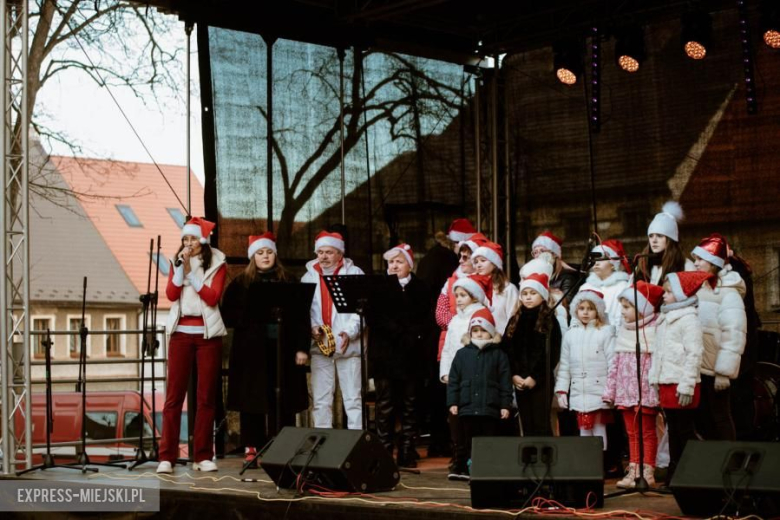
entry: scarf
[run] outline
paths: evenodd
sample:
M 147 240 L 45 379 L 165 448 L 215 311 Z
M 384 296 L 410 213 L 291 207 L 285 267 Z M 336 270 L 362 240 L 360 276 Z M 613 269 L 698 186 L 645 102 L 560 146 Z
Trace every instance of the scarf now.
M 323 275 L 337 275 L 340 270 L 343 266 L 343 258 L 335 268 L 323 270 L 323 269 L 319 263 L 314 264 L 314 268 L 320 275 L 319 281 L 321 302 L 322 321 L 324 325 L 332 326 L 333 302 L 329 291 L 328 291 L 326 283 L 324 282 Z
M 661 305 L 660 309 L 662 313 L 666 313 L 670 311 L 684 308 L 690 306 L 695 306 L 698 302 L 698 298 L 694 295 L 682 301 L 676 302 L 671 304 Z
M 643 318 L 637 322 L 627 323 L 623 322 L 623 327 L 627 330 L 634 330 L 638 327 L 641 329 L 654 323 L 658 317 L 658 314 L 654 313 L 650 315 Z

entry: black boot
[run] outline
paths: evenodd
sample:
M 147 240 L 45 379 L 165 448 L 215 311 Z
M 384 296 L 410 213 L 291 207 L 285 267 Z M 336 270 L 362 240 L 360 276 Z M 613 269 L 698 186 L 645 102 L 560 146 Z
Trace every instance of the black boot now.
M 415 380 L 406 380 L 402 382 L 403 394 L 403 407 L 401 421 L 401 446 L 399 450 L 398 464 L 402 467 L 412 468 L 416 467 L 419 456 L 415 448 L 418 426 L 416 405 L 417 401 Z
M 393 455 L 395 431 L 395 419 L 393 411 L 393 399 L 390 382 L 389 380 L 382 378 L 375 378 L 376 400 L 375 408 L 377 436 L 382 443 L 392 456 Z

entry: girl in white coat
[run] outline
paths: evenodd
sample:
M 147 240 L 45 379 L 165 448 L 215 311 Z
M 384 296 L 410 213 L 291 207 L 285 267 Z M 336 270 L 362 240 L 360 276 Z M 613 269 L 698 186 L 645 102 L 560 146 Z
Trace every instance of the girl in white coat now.
M 705 285 L 699 292 L 699 317 L 702 325 L 704 349 L 701 371 L 701 403 L 697 411 L 696 424 L 698 433 L 706 440 L 736 441 L 736 434 L 731 412 L 730 380 L 738 378 L 741 358 L 746 343 L 747 319 L 743 298 L 747 289 L 742 277 L 728 265 L 728 246 L 725 238 L 717 233 L 702 240 L 692 253 L 697 270 L 718 276 L 715 288 Z
M 607 434 L 606 425 L 612 416 L 601 412 L 611 407 L 601 399 L 606 386 L 609 367 L 614 351 L 615 333 L 605 312 L 605 304 L 601 293 L 591 290 L 582 290 L 574 297 L 570 307 L 574 312 L 569 329 L 563 339 L 560 361 L 557 373 L 555 389 L 559 405 L 563 409 L 570 408 L 576 412 L 581 436 L 598 436 L 603 438 L 603 449 L 607 450 Z
M 490 277 L 492 281 L 492 288 L 493 294 L 490 308 L 496 323 L 497 332 L 503 335 L 509 319 L 514 312 L 519 300 L 519 293 L 517 287 L 509 282 L 503 270 L 503 249 L 498 243 L 488 242 L 474 251 L 472 256 L 475 269 L 477 274 Z
M 649 381 L 658 388 L 659 401 L 666 417 L 669 439 L 670 459 L 666 482 L 670 482 L 676 466 L 688 440 L 696 439 L 694 420 L 700 397 L 700 372 L 703 350 L 702 329 L 698 316 L 696 294 L 703 284 L 713 279 L 714 275 L 698 272 L 684 272 L 668 274 L 664 286 L 663 302 L 656 332 Z

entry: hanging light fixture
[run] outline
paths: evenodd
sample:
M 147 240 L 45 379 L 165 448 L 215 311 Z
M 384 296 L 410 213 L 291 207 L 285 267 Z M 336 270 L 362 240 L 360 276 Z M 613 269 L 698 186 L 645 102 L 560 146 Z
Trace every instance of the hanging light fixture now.
M 643 32 L 641 27 L 631 27 L 620 31 L 617 35 L 617 40 L 615 46 L 615 57 L 617 65 L 623 70 L 627 72 L 633 73 L 638 71 L 641 64 L 646 58 Z
M 559 81 L 564 84 L 570 86 L 576 84 L 583 72 L 583 68 L 580 42 L 573 39 L 558 42 L 553 46 L 554 56 L 554 70 Z
M 682 20 L 681 45 L 686 55 L 691 59 L 700 60 L 705 58 L 712 41 L 712 17 L 706 12 L 697 10 L 688 12 L 683 15 Z
M 760 8 L 761 12 L 761 24 L 762 38 L 766 45 L 774 49 L 780 49 L 780 5 L 774 0 L 764 0 L 761 4 Z

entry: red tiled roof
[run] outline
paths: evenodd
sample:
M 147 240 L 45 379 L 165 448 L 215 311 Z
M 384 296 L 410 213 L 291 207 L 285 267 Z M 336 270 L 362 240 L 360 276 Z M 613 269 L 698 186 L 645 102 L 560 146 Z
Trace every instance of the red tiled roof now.
M 83 194 L 81 204 L 96 228 L 128 276 L 140 293 L 146 293 L 149 261 L 148 255 L 150 239 L 155 239 L 160 234 L 162 247 L 161 255 L 167 258 L 174 254 L 180 243 L 180 228 L 169 213 L 167 208 L 177 208 L 186 216 L 186 210 L 179 202 L 154 164 L 52 156 L 51 160 L 74 191 Z M 186 204 L 186 166 L 159 165 L 181 200 Z M 192 215 L 202 216 L 204 212 L 204 191 L 198 179 L 190 171 L 191 185 Z M 140 227 L 129 226 L 115 205 L 129 205 L 141 223 Z M 159 290 L 159 308 L 164 309 L 171 308 L 164 291 L 166 281 L 161 272 Z M 152 286 L 156 274 L 152 271 Z

